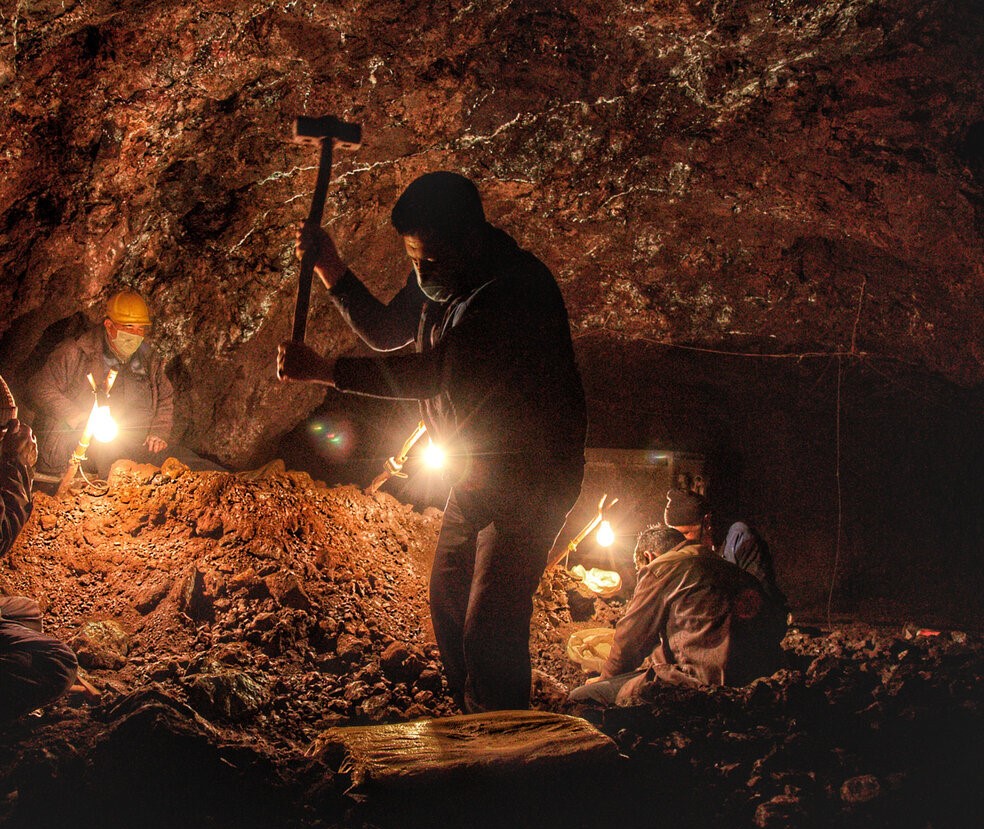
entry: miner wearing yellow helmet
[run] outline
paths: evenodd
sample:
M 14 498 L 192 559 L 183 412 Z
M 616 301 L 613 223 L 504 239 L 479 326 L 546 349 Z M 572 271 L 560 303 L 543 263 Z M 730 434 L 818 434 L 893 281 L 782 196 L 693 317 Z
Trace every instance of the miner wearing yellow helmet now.
M 134 290 L 121 290 L 110 297 L 105 307 L 102 322 L 78 337 L 65 340 L 54 349 L 39 372 L 31 378 L 28 388 L 31 402 L 36 412 L 35 429 L 39 444 L 38 472 L 60 475 L 66 468 L 87 422 L 95 399 L 88 375 L 92 375 L 100 392 L 104 391 L 109 374 L 116 372 L 108 397 L 109 409 L 119 429 L 117 437 L 104 444 L 93 438 L 87 452 L 87 467 L 104 478 L 115 459 L 126 458 L 138 462 L 159 465 L 168 457 L 175 457 L 194 468 L 220 468 L 182 447 L 173 445 L 173 388 L 165 374 L 163 363 L 147 338 L 151 331 L 152 317 L 146 301 Z

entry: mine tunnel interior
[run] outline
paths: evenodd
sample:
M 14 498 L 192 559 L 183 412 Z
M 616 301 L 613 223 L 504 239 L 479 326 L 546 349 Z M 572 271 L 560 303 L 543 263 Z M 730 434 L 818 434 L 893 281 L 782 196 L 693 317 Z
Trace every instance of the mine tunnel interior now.
M 27 426 L 42 428 L 30 386 L 57 347 L 104 325 L 106 303 L 121 290 L 138 292 L 154 317 L 146 338 L 175 394 L 171 443 L 193 454 L 149 463 L 124 457 L 101 473 L 61 452 L 71 474 L 37 473 L 31 511 L 0 561 L 0 596 L 36 599 L 45 634 L 70 648 L 80 680 L 58 699 L 0 726 L 0 825 L 14 829 L 201 826 L 300 829 L 549 826 L 964 827 L 979 825 L 984 522 L 982 507 L 984 131 L 979 0 L 735 0 L 640 3 L 418 2 L 64 2 L 18 3 L 0 13 L 0 195 L 0 368 Z M 278 344 L 292 336 L 302 272 L 294 237 L 318 191 L 320 146 L 295 142 L 297 118 L 326 116 L 360 128 L 333 150 L 322 221 L 346 265 L 384 302 L 398 296 L 412 269 L 390 211 L 408 184 L 429 171 L 454 170 L 477 184 L 488 220 L 542 260 L 562 295 L 587 406 L 584 479 L 532 599 L 530 709 L 505 718 L 464 719 L 434 632 L 430 575 L 450 485 L 414 445 L 400 473 L 374 485 L 423 417 L 418 405 L 277 379 Z M 596 676 L 605 659 L 584 643 L 622 620 L 639 580 L 632 554 L 640 531 L 663 518 L 666 491 L 684 482 L 707 495 L 718 550 L 732 521 L 750 522 L 767 542 L 790 613 L 777 670 L 743 685 L 656 686 L 648 700 L 584 710 L 568 694 Z M 302 339 L 329 360 L 372 356 L 315 278 Z M 600 517 L 612 524 L 613 544 L 599 542 Z

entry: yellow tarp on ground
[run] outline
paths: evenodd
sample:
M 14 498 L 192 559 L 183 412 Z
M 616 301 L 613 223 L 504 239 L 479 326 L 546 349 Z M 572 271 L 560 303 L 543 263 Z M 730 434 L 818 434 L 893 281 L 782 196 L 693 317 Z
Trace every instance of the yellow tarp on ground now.
M 329 729 L 315 740 L 309 753 L 323 757 L 344 756 L 338 771 L 351 775 L 353 790 L 368 787 L 401 788 L 466 780 L 473 782 L 481 778 L 508 783 L 511 778 L 520 779 L 532 773 L 561 772 L 566 769 L 594 767 L 617 759 L 619 753 L 613 741 L 581 718 L 539 711 L 502 711 L 402 723 Z

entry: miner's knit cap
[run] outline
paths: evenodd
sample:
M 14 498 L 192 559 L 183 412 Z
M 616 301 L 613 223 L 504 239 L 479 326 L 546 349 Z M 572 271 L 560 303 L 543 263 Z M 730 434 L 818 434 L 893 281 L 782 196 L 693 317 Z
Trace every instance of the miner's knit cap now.
M 442 239 L 453 241 L 460 238 L 470 231 L 483 226 L 486 221 L 480 195 L 474 183 L 463 175 L 449 171 L 436 171 L 419 176 L 406 188 L 394 206 L 391 215 L 391 222 L 400 235 L 435 236 Z

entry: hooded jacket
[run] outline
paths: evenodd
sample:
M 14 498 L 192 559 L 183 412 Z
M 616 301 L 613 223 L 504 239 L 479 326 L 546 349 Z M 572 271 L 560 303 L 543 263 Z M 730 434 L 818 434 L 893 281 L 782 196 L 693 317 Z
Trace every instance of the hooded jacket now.
M 390 354 L 380 358 L 341 358 L 336 363 L 335 382 L 339 390 L 380 397 L 419 400 L 427 431 L 458 461 L 455 477 L 476 486 L 518 481 L 549 468 L 581 474 L 586 430 L 586 408 L 580 376 L 576 366 L 567 313 L 561 294 L 548 268 L 505 233 L 489 226 L 489 240 L 477 271 L 481 276 L 446 303 L 434 303 L 423 295 L 412 272 L 400 292 L 384 306 L 349 271 L 330 292 L 337 307 L 358 335 L 373 349 L 390 352 L 415 343 L 415 353 Z

